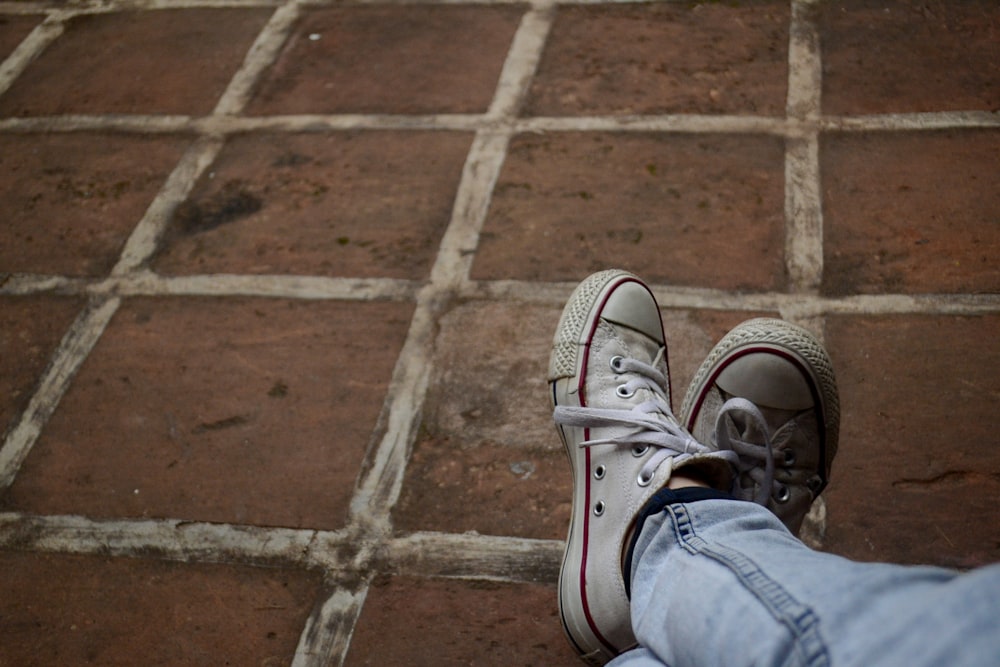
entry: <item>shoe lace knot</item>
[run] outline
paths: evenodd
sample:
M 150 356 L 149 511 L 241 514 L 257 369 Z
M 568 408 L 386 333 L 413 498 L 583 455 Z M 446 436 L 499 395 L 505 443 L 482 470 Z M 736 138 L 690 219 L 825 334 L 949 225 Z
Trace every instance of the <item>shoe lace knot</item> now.
M 716 422 L 716 443 L 720 451 L 727 450 L 735 452 L 738 457 L 737 475 L 733 492 L 744 499 L 766 506 L 770 497 L 780 502 L 788 501 L 789 488 L 775 479 L 775 464 L 771 434 L 764 415 L 754 403 L 744 398 L 734 397 L 726 401 L 719 411 Z M 743 481 L 752 481 L 752 485 L 743 486 Z

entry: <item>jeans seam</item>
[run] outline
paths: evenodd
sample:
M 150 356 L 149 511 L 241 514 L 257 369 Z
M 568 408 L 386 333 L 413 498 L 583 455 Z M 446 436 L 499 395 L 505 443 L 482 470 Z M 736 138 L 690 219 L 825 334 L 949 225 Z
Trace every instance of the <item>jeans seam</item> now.
M 819 630 L 819 619 L 811 608 L 801 603 L 777 582 L 770 577 L 752 560 L 743 554 L 727 547 L 709 542 L 697 534 L 685 504 L 676 504 L 667 507 L 672 517 L 678 543 L 688 552 L 694 555 L 702 555 L 718 563 L 734 574 L 748 592 L 780 623 L 790 631 L 793 637 L 795 650 L 801 653 L 804 664 L 810 667 L 824 667 L 830 665 L 829 652 Z

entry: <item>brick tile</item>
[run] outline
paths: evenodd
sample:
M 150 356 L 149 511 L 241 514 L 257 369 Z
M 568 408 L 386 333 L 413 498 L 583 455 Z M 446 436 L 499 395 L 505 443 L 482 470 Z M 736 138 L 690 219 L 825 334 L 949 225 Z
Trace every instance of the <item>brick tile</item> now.
M 4 646 L 0 660 L 4 665 L 55 664 L 151 665 L 206 664 L 278 665 L 290 663 L 302 628 L 321 587 L 321 576 L 315 573 L 233 566 L 196 565 L 100 557 L 0 552 L 0 586 L 5 592 L 0 598 L 0 646 Z
M 827 496 L 829 520 L 826 548 L 859 560 L 934 563 L 947 566 L 968 567 L 997 561 L 1000 540 L 1000 511 L 995 500 L 1000 492 L 1000 455 L 995 442 L 995 397 L 1000 394 L 1000 347 L 996 339 L 1000 316 L 975 317 L 935 316 L 832 317 L 827 323 L 827 340 L 838 375 L 843 410 L 840 448 Z
M 401 497 L 394 514 L 394 525 L 402 531 L 431 530 L 517 536 L 546 539 L 563 539 L 570 518 L 572 481 L 562 445 L 552 424 L 546 377 L 552 337 L 562 308 L 488 303 L 468 303 L 457 308 L 442 319 L 434 370 L 424 411 L 424 423 L 409 464 Z M 671 310 L 663 313 L 670 351 L 674 406 L 678 411 L 687 385 L 712 345 L 748 314 Z
M 471 135 L 455 133 L 409 132 L 364 132 L 323 135 L 245 135 L 231 140 L 185 204 L 176 211 L 162 252 L 154 264 L 161 272 L 176 274 L 212 272 L 311 274 L 422 279 L 428 275 L 442 235 L 448 224 Z
M 3 505 L 36 513 L 68 513 L 99 517 L 175 517 L 196 520 L 294 527 L 341 528 L 363 455 L 369 442 L 412 311 L 411 304 L 387 303 L 288 302 L 259 299 L 139 299 L 125 302 L 86 363 L 24 464 Z
M 1000 19 L 1000 7 L 992 0 L 971 0 L 957 3 L 941 0 L 913 3 L 902 0 L 839 0 L 819 4 L 820 35 L 823 61 L 822 103 L 824 112 L 830 114 L 863 114 L 897 112 L 925 112 L 955 110 L 996 110 L 1000 105 L 1000 55 L 996 48 L 996 28 Z
M 472 302 L 458 307 L 442 318 L 434 369 L 424 410 L 424 423 L 404 480 L 404 491 L 393 517 L 397 527 L 406 530 L 432 529 L 453 532 L 476 530 L 482 533 L 550 538 L 563 538 L 569 517 L 570 479 L 559 443 L 550 421 L 545 377 L 552 338 L 561 308 Z
M 26 408 L 36 386 L 54 351 L 73 320 L 83 306 L 81 299 L 47 296 L 0 297 L 0 437 L 13 426 L 15 420 Z
M 543 539 L 564 539 L 570 518 L 572 483 L 565 453 L 544 447 L 559 442 L 552 426 L 544 443 L 534 443 L 531 449 L 514 445 L 486 443 L 474 446 L 445 437 L 428 436 L 418 441 L 407 468 L 406 487 L 394 513 L 395 527 L 403 532 L 426 530 L 458 533 L 472 531 L 483 534 Z
M 264 8 L 242 9 L 217 8 L 114 13 L 79 16 L 71 20 L 65 33 L 32 64 L 0 100 L 0 116 L 28 116 L 79 113 L 134 113 L 207 114 L 212 110 L 273 10 Z
M 353 637 L 345 665 L 352 667 L 364 665 L 516 664 L 579 665 L 579 659 L 564 637 L 558 615 L 555 585 L 515 584 L 479 581 L 420 579 L 408 577 L 378 577 L 373 583 Z
M 525 110 L 528 115 L 653 114 L 660 113 L 744 113 L 783 115 L 787 86 L 788 3 L 771 2 L 742 6 L 731 4 L 662 3 L 560 8 Z
M 523 9 L 518 7 L 448 6 L 362 6 L 315 9 L 304 16 L 272 70 L 266 73 L 249 110 L 254 114 L 349 113 L 464 113 L 485 112 L 490 103 L 508 50 Z
M 1000 193 L 995 186 L 997 157 L 1000 153 L 1000 131 L 984 130 L 824 136 L 822 143 L 821 170 L 823 175 L 825 254 L 823 290 L 829 294 L 900 292 L 995 292 L 1000 289 L 1000 274 L 994 253 L 1000 242 L 996 213 L 1000 208 Z
M 579 280 L 589 272 L 613 266 L 628 268 L 651 281 L 729 289 L 762 290 L 780 289 L 785 285 L 784 254 L 784 152 L 780 138 L 753 136 L 574 133 L 552 133 L 544 135 L 521 135 L 514 139 L 495 192 L 471 274 L 479 279 Z
M 42 17 L 34 16 L 6 16 L 0 15 L 0 61 L 8 57 L 31 31 L 41 22 Z
M 150 137 L 86 134 L 51 135 L 0 135 L 0 206 L 5 212 L 5 223 L 0 229 L 0 271 L 85 276 L 103 276 L 114 266 L 126 241 L 169 175 L 189 140 L 176 137 Z

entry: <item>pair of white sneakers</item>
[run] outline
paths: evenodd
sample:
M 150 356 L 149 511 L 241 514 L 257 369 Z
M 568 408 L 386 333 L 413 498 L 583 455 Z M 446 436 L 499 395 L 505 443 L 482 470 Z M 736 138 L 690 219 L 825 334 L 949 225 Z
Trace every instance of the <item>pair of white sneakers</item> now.
M 696 478 L 737 497 L 767 506 L 796 534 L 812 503 L 825 486 L 838 441 L 839 401 L 830 359 L 818 341 L 806 330 L 778 319 L 754 319 L 737 326 L 715 346 L 699 369 L 685 397 L 679 421 L 672 412 L 667 347 L 657 302 L 647 285 L 627 271 L 607 270 L 590 276 L 578 286 L 565 307 L 554 340 L 549 372 L 554 418 L 571 463 L 574 485 L 573 510 L 559 582 L 559 608 L 567 637 L 585 661 L 600 665 L 635 645 L 623 564 L 638 513 L 656 492 L 666 486 L 673 474 Z

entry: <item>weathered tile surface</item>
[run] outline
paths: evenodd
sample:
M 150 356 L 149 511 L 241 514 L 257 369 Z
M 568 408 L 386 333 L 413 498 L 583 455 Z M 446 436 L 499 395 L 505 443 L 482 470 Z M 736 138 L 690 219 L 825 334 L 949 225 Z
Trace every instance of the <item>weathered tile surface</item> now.
M 73 298 L 46 296 L 0 297 L 0 434 L 4 434 L 13 426 L 16 419 L 25 409 L 50 359 L 73 320 L 83 305 L 79 299 Z
M 636 272 L 649 280 L 678 285 L 699 285 L 728 289 L 755 290 L 777 289 L 784 285 L 783 161 L 782 142 L 776 138 L 751 136 L 649 134 L 553 133 L 515 137 L 496 188 L 472 272 L 474 279 L 581 280 L 590 272 L 616 265 Z
M 978 317 L 926 316 L 834 317 L 827 322 L 827 339 L 839 378 L 843 415 L 840 447 L 827 497 L 830 516 L 827 549 L 858 559 L 968 567 L 996 561 L 1000 555 L 1000 515 L 995 500 L 1000 492 L 1000 457 L 995 440 L 995 398 L 1000 390 L 996 370 L 1000 361 L 996 340 L 1000 318 L 994 315 Z
M 273 68 L 266 75 L 249 110 L 253 114 L 356 113 L 482 113 L 488 108 L 522 10 L 518 7 L 434 6 L 402 6 L 341 7 L 314 9 L 303 17 Z
M 0 584 L 5 592 L 0 598 L 0 665 L 57 664 L 150 665 L 217 664 L 289 665 L 303 624 L 313 604 L 321 583 L 319 574 L 304 571 L 174 563 L 96 556 L 75 556 L 38 553 L 0 552 Z
M 509 584 L 479 581 L 420 579 L 408 577 L 384 577 L 376 580 L 368 596 L 364 613 L 360 619 L 345 664 L 350 666 L 395 664 L 424 665 L 483 663 L 498 664 L 539 664 L 572 666 L 580 663 L 563 636 L 555 605 L 556 591 L 555 586 L 534 584 Z
M 769 2 L 750 5 L 743 3 L 657 3 L 561 7 L 524 112 L 531 115 L 583 115 L 678 113 L 748 113 L 774 116 L 784 113 L 787 84 L 788 3 Z
M 232 138 L 186 202 L 174 212 L 163 247 L 153 266 L 168 274 L 212 273 L 271 273 L 424 279 L 428 274 L 449 217 L 471 137 L 463 133 L 364 132 L 341 134 L 245 135 Z
M 835 294 L 896 292 L 913 293 L 997 292 L 1000 288 L 1000 266 L 997 261 L 1000 234 L 996 211 L 1000 210 L 1000 191 L 995 187 L 1000 145 L 1000 131 L 986 131 L 849 134 L 833 134 L 824 136 L 821 167 L 823 176 L 825 252 L 824 291 Z
M 77 514 L 99 517 L 155 517 L 293 527 L 337 528 L 342 525 L 361 461 L 376 421 L 411 312 L 409 305 L 392 303 L 350 304 L 331 302 L 304 303 L 273 300 L 212 300 L 138 299 L 126 302 L 87 361 L 38 444 L 34 448 L 3 503 L 10 508 L 36 513 Z
M 0 206 L 5 211 L 3 224 L 0 228 L 0 267 L 2 271 L 80 276 L 99 276 L 107 274 L 115 264 L 127 239 L 155 197 L 189 141 L 183 137 L 129 136 L 84 133 L 49 136 L 38 134 L 0 136 Z
M 0 16 L 0 60 L 8 57 L 28 35 L 41 21 L 43 17 L 27 15 L 28 16 Z
M 70 21 L 64 36 L 48 47 L 0 99 L 0 116 L 29 116 L 77 113 L 122 113 L 205 114 L 211 111 L 245 57 L 255 37 L 269 17 L 271 10 L 263 8 L 241 9 L 194 8 L 185 10 L 130 11 L 78 16 Z
M 996 48 L 996 27 L 1000 21 L 1000 6 L 990 0 L 974 0 L 955 3 L 942 0 L 914 3 L 897 0 L 838 0 L 819 4 L 819 27 L 823 59 L 823 111 L 832 114 L 858 114 L 968 110 L 995 111 L 1000 105 L 1000 55 Z

